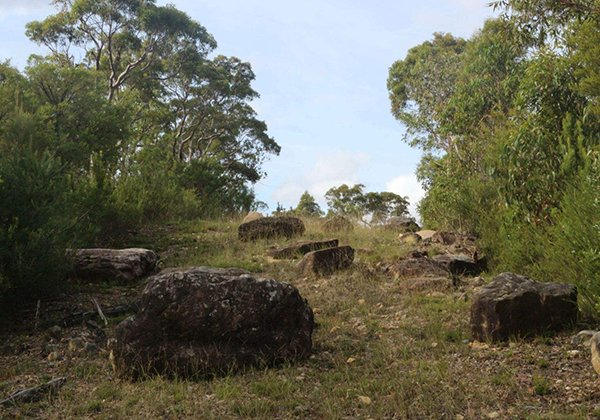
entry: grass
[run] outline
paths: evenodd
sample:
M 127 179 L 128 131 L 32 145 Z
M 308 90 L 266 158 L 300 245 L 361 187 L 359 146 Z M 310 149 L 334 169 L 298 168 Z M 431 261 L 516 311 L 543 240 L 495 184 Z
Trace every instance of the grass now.
M 158 250 L 163 267 L 196 266 L 241 267 L 263 276 L 294 284 L 314 309 L 317 325 L 313 337 L 313 353 L 308 359 L 268 369 L 253 368 L 244 373 L 200 381 L 170 380 L 159 377 L 137 383 L 115 379 L 106 353 L 67 355 L 54 365 L 42 357 L 33 340 L 30 351 L 0 358 L 0 389 L 3 393 L 40 381 L 42 377 L 68 376 L 69 382 L 53 401 L 40 401 L 11 409 L 7 418 L 60 418 L 135 419 L 139 418 L 268 419 L 339 419 L 486 418 L 488 413 L 499 412 L 502 418 L 592 418 L 600 388 L 585 354 L 568 361 L 573 367 L 562 371 L 569 334 L 476 347 L 470 344 L 469 315 L 471 288 L 455 292 L 407 292 L 400 287 L 400 281 L 389 278 L 377 266 L 401 258 L 410 248 L 399 243 L 396 233 L 358 228 L 353 232 L 339 235 L 340 243 L 372 250 L 369 254 L 359 252 L 353 268 L 322 279 L 307 279 L 296 275 L 295 262 L 271 260 L 264 251 L 269 247 L 283 245 L 289 241 L 238 242 L 236 232 L 239 220 L 186 222 L 143 232 L 124 246 L 144 246 Z M 308 221 L 304 240 L 336 237 L 321 232 L 317 221 Z M 566 383 L 590 381 L 592 387 L 566 390 Z M 109 336 L 116 323 L 112 319 L 108 328 Z M 580 403 L 566 403 L 571 396 Z

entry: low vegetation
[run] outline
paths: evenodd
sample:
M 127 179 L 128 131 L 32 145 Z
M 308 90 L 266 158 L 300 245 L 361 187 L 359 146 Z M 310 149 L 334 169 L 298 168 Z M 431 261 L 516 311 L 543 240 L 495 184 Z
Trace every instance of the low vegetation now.
M 244 373 L 194 381 L 175 380 L 159 377 L 137 382 L 116 379 L 105 351 L 99 353 L 69 352 L 65 341 L 82 333 L 78 326 L 62 330 L 63 341 L 50 341 L 42 331 L 53 323 L 47 320 L 35 331 L 35 304 L 15 333 L 3 332 L 0 377 L 3 393 L 42 382 L 52 377 L 66 376 L 70 379 L 57 397 L 8 409 L 7 418 L 229 418 L 233 419 L 346 418 L 499 418 L 560 419 L 592 417 L 599 412 L 596 375 L 589 363 L 589 354 L 570 346 L 571 331 L 527 341 L 515 340 L 498 345 L 470 342 L 469 319 L 470 298 L 475 288 L 469 281 L 453 291 L 410 291 L 376 267 L 402 257 L 411 247 L 398 244 L 397 234 L 384 230 L 360 228 L 339 235 L 340 244 L 350 244 L 358 250 L 357 259 L 351 269 L 320 279 L 303 278 L 297 274 L 295 261 L 270 259 L 265 252 L 271 246 L 290 243 L 284 240 L 268 240 L 244 243 L 237 239 L 238 220 L 204 221 L 200 220 L 147 229 L 128 239 L 122 246 L 153 246 L 162 257 L 161 266 L 202 266 L 241 267 L 260 275 L 295 284 L 313 308 L 317 325 L 313 338 L 313 352 L 309 359 L 270 368 L 254 368 Z M 123 298 L 133 299 L 140 288 L 85 286 L 71 300 L 65 296 L 59 302 L 63 307 L 74 301 L 92 306 L 87 297 L 95 296 L 105 307 Z M 326 239 L 319 221 L 307 221 L 306 239 Z M 48 361 L 46 345 L 57 342 L 60 355 L 57 361 Z M 122 318 L 110 319 L 109 335 Z M 48 303 L 41 306 L 42 318 L 52 305 Z

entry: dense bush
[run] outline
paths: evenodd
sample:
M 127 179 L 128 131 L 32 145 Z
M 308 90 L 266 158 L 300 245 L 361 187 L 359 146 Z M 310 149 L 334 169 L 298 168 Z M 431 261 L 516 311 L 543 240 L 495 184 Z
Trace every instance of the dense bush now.
M 597 52 L 600 39 L 599 11 L 576 1 L 568 4 L 525 0 L 501 0 L 495 4 L 506 13 L 500 18 L 487 21 L 483 28 L 466 41 L 448 34 L 435 34 L 433 39 L 413 48 L 390 68 L 388 83 L 393 115 L 407 127 L 406 142 L 425 151 L 418 172 L 427 194 L 419 205 L 422 221 L 430 228 L 455 230 L 477 235 L 490 261 L 491 270 L 499 272 L 508 270 L 531 275 L 540 280 L 573 282 L 579 286 L 581 308 L 587 315 L 599 317 L 600 279 L 597 274 L 600 239 L 598 232 L 598 174 L 593 168 L 600 149 L 600 77 Z

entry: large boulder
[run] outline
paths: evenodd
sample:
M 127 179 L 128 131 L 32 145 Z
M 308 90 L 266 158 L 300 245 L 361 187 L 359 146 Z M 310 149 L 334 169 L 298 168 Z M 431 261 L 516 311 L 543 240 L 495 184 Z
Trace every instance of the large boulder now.
M 139 312 L 117 326 L 111 356 L 112 363 L 119 376 L 133 378 L 155 374 L 183 377 L 195 377 L 233 372 L 250 365 L 276 363 L 282 361 L 306 356 L 310 353 L 312 344 L 313 316 L 312 310 L 294 286 L 269 279 L 255 278 L 249 275 L 227 276 L 207 272 L 206 268 L 188 268 L 161 273 L 152 277 L 145 287 L 141 299 Z
M 114 281 L 124 284 L 130 283 L 152 272 L 156 267 L 158 259 L 156 254 L 152 250 L 138 248 L 120 249 L 79 249 L 72 252 L 74 270 L 74 274 L 78 279 L 88 281 Z
M 430 258 L 426 257 L 421 257 L 417 258 L 407 258 L 403 259 L 389 267 L 388 270 L 395 278 L 431 278 L 450 277 L 450 272 L 442 265 Z
M 292 259 L 300 257 L 310 252 L 322 249 L 338 247 L 339 243 L 339 239 L 331 239 L 333 240 L 303 242 L 280 248 L 269 250 L 268 255 L 275 259 Z
M 260 219 L 264 217 L 260 212 L 251 212 L 243 219 L 242 223 L 247 223 L 255 220 Z
M 354 227 L 353 225 L 349 220 L 342 216 L 334 216 L 323 223 L 322 230 L 327 233 L 340 232 L 348 232 L 353 231 Z
M 394 217 L 389 219 L 383 227 L 387 230 L 391 230 L 400 233 L 417 232 L 420 228 L 414 219 L 406 217 Z
M 351 266 L 354 260 L 354 249 L 349 246 L 340 246 L 342 247 L 331 248 L 314 251 L 306 254 L 299 264 L 298 269 L 301 274 L 307 276 L 319 276 L 332 274 L 334 272 Z
M 238 236 L 241 241 L 253 241 L 259 239 L 275 238 L 280 237 L 290 238 L 303 235 L 305 231 L 305 226 L 301 219 L 293 217 L 263 217 L 247 223 L 242 223 L 238 229 Z
M 490 340 L 507 340 L 511 335 L 524 336 L 548 330 L 556 330 L 574 323 L 577 318 L 577 294 L 576 287 L 570 284 L 562 283 L 543 283 L 537 282 L 527 277 L 510 273 L 504 273 L 499 275 L 490 283 L 479 291 L 473 298 L 471 309 L 471 330 L 474 338 L 481 341 Z

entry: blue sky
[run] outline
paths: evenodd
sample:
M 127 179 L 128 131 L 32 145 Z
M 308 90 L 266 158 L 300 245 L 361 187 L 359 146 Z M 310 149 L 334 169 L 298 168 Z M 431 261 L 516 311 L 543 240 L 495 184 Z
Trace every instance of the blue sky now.
M 363 183 L 370 192 L 388 190 L 408 197 L 413 204 L 423 196 L 414 174 L 421 153 L 401 142 L 403 128 L 390 114 L 386 83 L 388 68 L 396 60 L 404 57 L 408 49 L 428 39 L 437 31 L 468 37 L 493 13 L 487 6 L 488 0 L 425 0 L 419 1 L 395 0 L 253 0 L 158 0 L 159 4 L 172 3 L 205 26 L 215 37 L 219 45 L 217 53 L 235 56 L 251 63 L 257 76 L 254 87 L 262 96 L 253 104 L 261 119 L 267 122 L 270 133 L 282 147 L 281 155 L 273 158 L 264 166 L 268 176 L 256 185 L 257 196 L 274 210 L 278 201 L 287 207 L 295 205 L 304 190 L 311 192 L 324 208 L 324 193 L 331 187 L 346 183 Z M 0 0 L 0 59 L 10 58 L 19 68 L 23 68 L 29 54 L 42 51 L 24 36 L 26 22 L 42 19 L 54 10 L 46 0 Z

